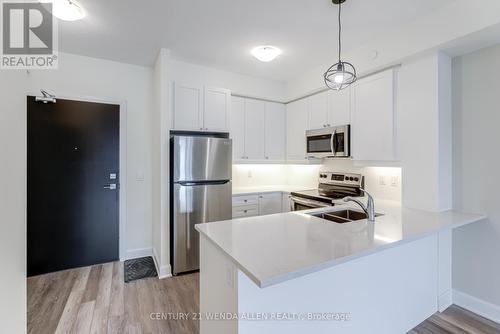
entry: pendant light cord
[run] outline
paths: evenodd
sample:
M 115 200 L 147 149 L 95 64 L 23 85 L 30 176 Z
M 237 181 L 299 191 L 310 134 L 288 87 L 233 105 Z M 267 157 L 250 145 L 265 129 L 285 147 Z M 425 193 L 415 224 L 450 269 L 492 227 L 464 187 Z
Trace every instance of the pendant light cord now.
M 342 2 L 340 1 L 339 3 L 338 18 L 339 33 L 338 44 L 339 60 L 339 64 L 341 61 L 341 34 L 342 30 L 341 21 L 341 10 Z

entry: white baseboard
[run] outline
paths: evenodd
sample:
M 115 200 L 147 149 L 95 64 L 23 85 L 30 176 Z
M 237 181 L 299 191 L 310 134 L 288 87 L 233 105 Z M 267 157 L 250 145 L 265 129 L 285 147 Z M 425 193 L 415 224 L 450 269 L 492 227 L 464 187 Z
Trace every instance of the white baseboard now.
M 121 260 L 122 261 L 138 258 L 150 256 L 153 256 L 153 252 L 152 248 L 141 248 L 139 249 L 126 250 L 125 255 Z
M 155 249 L 154 248 L 152 249 L 153 253 L 153 257 L 158 275 L 159 275 L 159 279 L 162 279 L 167 278 L 172 276 L 171 271 L 171 266 L 169 265 L 160 266 L 159 263 L 159 258 L 157 254 Z
M 500 323 L 500 306 L 496 305 L 472 296 L 456 290 L 453 290 L 453 303 L 461 307 L 495 322 Z

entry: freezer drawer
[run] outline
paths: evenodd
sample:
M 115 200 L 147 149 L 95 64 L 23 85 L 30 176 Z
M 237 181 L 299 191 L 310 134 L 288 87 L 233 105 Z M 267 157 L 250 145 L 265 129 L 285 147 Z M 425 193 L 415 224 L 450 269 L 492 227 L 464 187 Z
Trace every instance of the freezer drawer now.
M 232 143 L 231 139 L 199 136 L 175 136 L 172 138 L 173 170 L 173 182 L 184 181 L 199 181 L 222 180 L 231 180 L 232 172 Z
M 195 224 L 205 223 L 231 219 L 232 215 L 232 207 L 231 203 L 232 191 L 232 184 L 230 181 L 223 184 L 197 185 L 190 185 L 174 184 L 173 195 L 173 219 L 172 223 L 173 241 L 173 273 L 176 274 L 182 272 L 199 269 L 199 234 L 194 228 Z

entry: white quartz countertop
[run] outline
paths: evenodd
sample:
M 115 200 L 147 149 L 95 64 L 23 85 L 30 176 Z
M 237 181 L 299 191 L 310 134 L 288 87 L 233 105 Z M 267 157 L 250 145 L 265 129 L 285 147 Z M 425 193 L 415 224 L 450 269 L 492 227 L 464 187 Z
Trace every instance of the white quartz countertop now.
M 376 211 L 385 215 L 376 218 L 374 223 L 364 220 L 341 224 L 328 221 L 306 214 L 306 212 L 319 212 L 333 210 L 342 210 L 348 207 L 359 210 L 359 206 L 351 204 L 322 209 L 237 219 L 196 225 L 196 229 L 205 236 L 227 255 L 241 270 L 261 288 L 266 287 L 346 262 L 437 233 L 444 230 L 455 228 L 485 219 L 484 215 L 449 211 L 438 213 L 403 208 L 396 202 L 375 200 Z
M 310 188 L 302 186 L 284 185 L 275 185 L 273 186 L 268 186 L 246 187 L 233 187 L 232 191 L 234 195 L 247 195 L 263 193 L 279 192 L 288 193 L 295 191 L 306 190 Z

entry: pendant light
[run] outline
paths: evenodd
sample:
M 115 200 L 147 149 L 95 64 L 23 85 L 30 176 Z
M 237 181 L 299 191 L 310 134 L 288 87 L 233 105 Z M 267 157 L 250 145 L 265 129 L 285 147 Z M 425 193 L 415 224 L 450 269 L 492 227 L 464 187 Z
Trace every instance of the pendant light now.
M 342 31 L 341 26 L 341 5 L 347 0 L 332 0 L 333 3 L 339 5 L 338 12 L 338 59 L 339 61 L 328 69 L 324 75 L 324 79 L 325 83 L 330 89 L 337 90 L 341 90 L 348 87 L 357 80 L 356 70 L 352 64 L 348 62 L 343 62 L 341 59 L 341 35 Z

